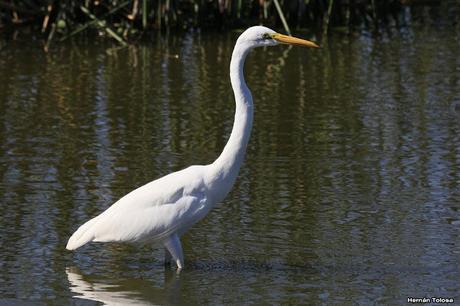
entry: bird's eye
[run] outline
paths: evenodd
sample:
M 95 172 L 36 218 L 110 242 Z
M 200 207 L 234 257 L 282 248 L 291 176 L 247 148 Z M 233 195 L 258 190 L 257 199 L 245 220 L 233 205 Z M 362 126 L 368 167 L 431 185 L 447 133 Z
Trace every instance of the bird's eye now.
M 265 39 L 271 39 L 272 38 L 270 34 L 268 33 L 264 33 L 266 34 L 263 34 L 262 38 Z

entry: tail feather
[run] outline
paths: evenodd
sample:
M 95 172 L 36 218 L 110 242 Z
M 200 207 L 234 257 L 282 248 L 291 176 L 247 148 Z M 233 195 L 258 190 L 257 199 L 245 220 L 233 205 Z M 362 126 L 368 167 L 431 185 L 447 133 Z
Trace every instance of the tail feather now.
M 95 238 L 93 227 L 93 226 L 96 222 L 98 217 L 96 217 L 81 225 L 73 234 L 69 239 L 67 244 L 66 247 L 67 250 L 74 250 L 91 241 Z

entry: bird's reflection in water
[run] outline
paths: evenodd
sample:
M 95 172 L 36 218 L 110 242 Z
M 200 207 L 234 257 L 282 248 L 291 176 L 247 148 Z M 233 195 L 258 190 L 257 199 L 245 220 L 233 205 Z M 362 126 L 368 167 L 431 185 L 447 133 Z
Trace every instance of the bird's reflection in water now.
M 165 279 L 164 288 L 158 288 L 151 281 L 140 279 L 130 279 L 118 280 L 108 279 L 105 281 L 99 277 L 87 275 L 83 275 L 74 267 L 67 267 L 66 272 L 69 283 L 69 288 L 71 292 L 75 293 L 74 298 L 84 299 L 94 301 L 101 302 L 105 305 L 160 305 L 174 303 L 179 296 L 178 294 L 180 286 L 180 276 L 172 271 L 165 271 Z

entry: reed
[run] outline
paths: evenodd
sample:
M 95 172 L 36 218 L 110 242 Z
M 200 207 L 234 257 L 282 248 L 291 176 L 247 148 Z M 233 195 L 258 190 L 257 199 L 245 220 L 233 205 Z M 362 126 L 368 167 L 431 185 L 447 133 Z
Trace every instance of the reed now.
M 288 34 L 291 29 L 308 28 L 325 35 L 333 28 L 345 28 L 347 33 L 364 28 L 378 29 L 389 24 L 398 24 L 403 5 L 414 5 L 422 0 L 393 0 L 262 0 L 214 0 L 210 1 L 196 0 L 129 0 L 124 2 L 120 0 L 54 0 L 46 1 L 18 0 L 12 1 L 0 0 L 0 30 L 5 32 L 27 25 L 43 33 L 47 47 L 55 38 L 62 40 L 88 29 L 103 29 L 107 35 L 122 44 L 135 40 L 143 33 L 153 30 L 198 28 L 207 29 L 227 29 L 243 27 L 255 24 L 263 24 L 277 28 L 283 27 Z

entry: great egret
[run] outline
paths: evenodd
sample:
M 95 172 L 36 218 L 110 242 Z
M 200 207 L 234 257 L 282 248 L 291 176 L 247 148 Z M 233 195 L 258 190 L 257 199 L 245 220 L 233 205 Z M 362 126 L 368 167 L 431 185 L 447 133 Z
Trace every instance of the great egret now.
M 246 84 L 243 72 L 245 59 L 250 50 L 256 47 L 267 46 L 272 46 L 282 43 L 318 48 L 313 42 L 280 34 L 268 28 L 261 26 L 255 26 L 246 30 L 239 36 L 232 54 L 230 66 L 230 77 L 236 104 L 234 123 L 230 137 L 221 154 L 211 165 L 194 165 L 180 171 L 172 173 L 151 182 L 127 194 L 99 215 L 83 224 L 70 238 L 66 246 L 67 250 L 74 250 L 91 241 L 98 242 L 131 242 L 156 243 L 163 244 L 165 248 L 165 256 L 167 260 L 173 259 L 180 271 L 184 265 L 183 254 L 180 237 L 184 233 L 194 224 L 203 218 L 215 204 L 221 202 L 232 188 L 243 160 L 250 135 L 253 119 L 253 102 L 251 93 Z

